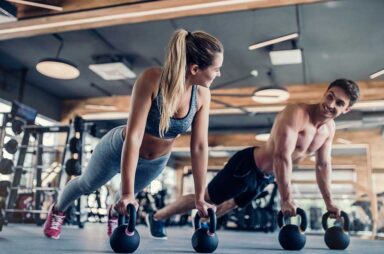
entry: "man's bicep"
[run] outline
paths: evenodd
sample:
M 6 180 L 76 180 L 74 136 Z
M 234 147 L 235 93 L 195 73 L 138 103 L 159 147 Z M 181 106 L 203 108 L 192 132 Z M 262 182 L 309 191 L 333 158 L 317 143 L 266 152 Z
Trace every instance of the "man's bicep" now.
M 319 166 L 324 166 L 328 164 L 331 160 L 332 142 L 333 138 L 328 138 L 326 142 L 322 145 L 316 153 L 316 165 Z

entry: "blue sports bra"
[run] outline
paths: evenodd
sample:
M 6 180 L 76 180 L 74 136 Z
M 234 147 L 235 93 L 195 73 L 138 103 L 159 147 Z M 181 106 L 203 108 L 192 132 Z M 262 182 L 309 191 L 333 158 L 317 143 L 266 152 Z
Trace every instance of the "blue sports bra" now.
M 167 139 L 176 138 L 178 135 L 187 131 L 191 125 L 197 110 L 197 96 L 196 94 L 197 86 L 193 84 L 191 95 L 188 112 L 186 116 L 182 118 L 176 118 L 172 117 L 170 118 L 169 127 L 168 131 L 165 133 L 163 138 Z M 161 95 L 159 93 L 152 102 L 151 107 L 149 111 L 145 129 L 145 132 L 157 137 L 160 137 L 159 131 L 160 117 L 160 103 L 162 99 Z

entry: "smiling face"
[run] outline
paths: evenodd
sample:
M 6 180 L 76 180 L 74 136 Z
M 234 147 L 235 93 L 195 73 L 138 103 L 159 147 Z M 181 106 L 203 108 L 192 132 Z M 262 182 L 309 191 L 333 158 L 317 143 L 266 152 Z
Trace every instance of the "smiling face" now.
M 322 117 L 333 119 L 337 117 L 341 114 L 347 113 L 351 110 L 350 103 L 350 99 L 346 93 L 345 94 L 344 90 L 339 87 L 335 86 L 326 91 L 319 105 L 320 105 L 320 113 L 324 116 Z
M 191 83 L 194 84 L 209 88 L 212 83 L 216 77 L 220 77 L 221 76 L 220 69 L 223 63 L 223 54 L 221 53 L 216 53 L 213 60 L 211 65 L 204 69 L 200 69 L 198 65 L 194 64 L 190 65 Z

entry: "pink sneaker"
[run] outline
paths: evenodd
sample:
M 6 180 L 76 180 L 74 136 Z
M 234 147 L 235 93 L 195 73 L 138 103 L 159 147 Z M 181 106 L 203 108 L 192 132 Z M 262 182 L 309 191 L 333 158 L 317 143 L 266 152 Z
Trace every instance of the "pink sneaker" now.
M 59 211 L 54 211 L 54 207 L 55 203 L 54 203 L 50 206 L 47 218 L 43 226 L 43 231 L 46 236 L 50 238 L 57 239 L 61 238 L 60 237 L 62 224 L 63 224 L 65 217 L 64 213 Z
M 118 226 L 118 216 L 114 210 L 113 211 L 113 206 L 112 204 L 109 208 L 108 213 L 107 229 L 107 233 L 109 237 L 111 236 L 113 232 Z

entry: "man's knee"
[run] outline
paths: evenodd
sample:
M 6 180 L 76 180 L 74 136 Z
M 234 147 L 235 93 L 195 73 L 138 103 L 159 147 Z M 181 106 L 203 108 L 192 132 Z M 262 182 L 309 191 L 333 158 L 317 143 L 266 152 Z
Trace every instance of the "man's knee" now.
M 204 198 L 206 202 L 213 204 L 213 203 L 210 197 L 209 193 L 208 188 L 206 188 Z

